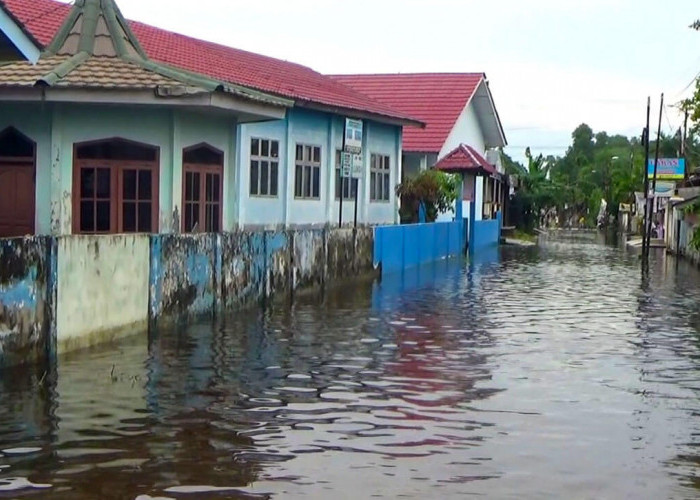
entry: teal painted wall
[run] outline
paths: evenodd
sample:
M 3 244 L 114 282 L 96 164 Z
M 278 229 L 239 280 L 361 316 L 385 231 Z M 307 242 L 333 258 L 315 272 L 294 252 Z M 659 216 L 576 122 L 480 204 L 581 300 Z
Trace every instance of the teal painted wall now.
M 282 224 L 285 210 L 286 195 L 283 171 L 287 164 L 288 160 L 282 153 L 287 150 L 287 120 L 276 120 L 276 121 L 239 125 L 240 146 L 238 150 L 238 163 L 241 167 L 240 172 L 240 182 L 238 186 L 238 198 L 240 202 L 238 209 L 239 220 L 241 226 L 250 226 L 273 227 Z M 279 141 L 280 153 L 280 160 L 278 184 L 278 195 L 274 197 L 250 196 L 250 151 L 252 138 L 267 139 Z
M 240 198 L 243 202 L 240 220 L 243 226 L 274 226 L 280 223 L 291 226 L 338 224 L 340 204 L 336 197 L 335 166 L 335 150 L 342 148 L 344 125 L 343 117 L 315 111 L 296 108 L 288 112 L 287 120 L 255 124 L 245 124 L 240 126 L 239 134 L 241 141 L 239 156 L 241 171 Z M 286 154 L 281 154 L 280 163 L 279 196 L 262 198 L 249 195 L 250 140 L 254 137 L 279 140 L 281 150 L 286 150 Z M 365 179 L 369 178 L 371 152 L 390 156 L 392 169 L 392 187 L 400 182 L 402 131 L 401 127 L 380 124 L 365 120 L 365 145 L 363 155 Z M 295 148 L 297 143 L 321 146 L 321 159 L 320 200 L 302 200 L 294 198 Z M 382 224 L 398 222 L 398 201 L 392 188 L 391 200 L 387 203 L 369 203 L 369 185 L 364 179 L 359 182 L 359 200 L 358 219 L 359 223 Z M 343 204 L 343 223 L 351 223 L 354 215 L 354 203 L 346 200 Z
M 0 130 L 13 125 L 37 143 L 37 207 L 36 222 L 37 234 L 67 235 L 72 233 L 72 211 L 73 153 L 75 143 L 119 137 L 156 146 L 160 149 L 159 196 L 159 232 L 173 232 L 174 211 L 182 220 L 182 149 L 204 142 L 224 152 L 224 190 L 223 229 L 229 231 L 246 226 L 301 226 L 335 224 L 338 218 L 338 203 L 335 198 L 335 150 L 342 146 L 343 118 L 331 114 L 298 108 L 288 111 L 287 119 L 251 124 L 237 124 L 235 119 L 222 114 L 193 112 L 156 107 L 73 104 L 4 104 L 0 119 Z M 249 196 L 250 137 L 268 138 L 280 141 L 280 164 L 279 193 L 277 197 L 262 198 Z M 297 143 L 321 146 L 321 161 L 320 198 L 316 200 L 296 199 L 294 195 L 295 151 Z M 365 121 L 365 148 L 364 155 L 365 177 L 369 177 L 369 159 L 372 152 L 391 156 L 393 186 L 400 181 L 401 128 Z M 364 180 L 360 185 L 359 223 L 387 224 L 398 221 L 397 201 L 392 188 L 392 200 L 388 203 L 369 203 L 369 186 Z M 344 210 L 346 223 L 352 221 L 352 203 L 347 203 Z
M 39 103 L 22 105 L 2 102 L 0 106 L 0 132 L 8 127 L 13 126 L 36 143 L 36 164 L 37 168 L 36 177 L 36 201 L 37 207 L 35 217 L 35 229 L 38 234 L 49 234 L 51 230 L 51 171 L 50 167 L 51 161 L 51 109 L 52 105 Z

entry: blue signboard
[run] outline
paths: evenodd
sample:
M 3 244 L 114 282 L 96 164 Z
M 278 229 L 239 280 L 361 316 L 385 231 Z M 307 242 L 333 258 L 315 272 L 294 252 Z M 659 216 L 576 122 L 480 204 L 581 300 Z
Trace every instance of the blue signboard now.
M 657 173 L 657 180 L 681 180 L 685 178 L 685 172 L 686 164 L 684 158 L 666 158 L 658 160 Z M 650 158 L 648 166 L 648 175 L 650 179 L 654 177 L 654 160 Z

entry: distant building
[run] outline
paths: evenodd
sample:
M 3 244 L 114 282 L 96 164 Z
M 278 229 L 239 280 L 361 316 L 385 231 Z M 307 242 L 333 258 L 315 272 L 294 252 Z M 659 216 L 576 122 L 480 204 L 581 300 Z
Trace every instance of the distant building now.
M 481 73 L 412 73 L 406 74 L 332 75 L 335 79 L 379 101 L 411 116 L 415 116 L 426 124 L 424 129 L 413 128 L 404 130 L 403 147 L 403 175 L 408 178 L 422 170 L 433 167 L 450 155 L 461 155 L 466 147 L 480 156 L 473 163 L 480 164 L 483 156 L 494 168 L 488 171 L 476 168 L 475 173 L 468 176 L 464 194 L 466 201 L 476 203 L 476 219 L 493 218 L 496 211 L 502 210 L 509 191 L 498 148 L 506 146 L 506 137 L 485 74 Z M 469 209 L 465 206 L 464 215 L 469 214 Z
M 0 0 L 0 44 L 3 61 L 15 61 L 0 65 L 0 237 L 30 234 L 91 234 L 228 231 L 251 226 L 280 227 L 326 225 L 337 221 L 341 195 L 349 199 L 357 188 L 359 195 L 358 220 L 364 224 L 398 223 L 398 201 L 393 187 L 400 182 L 403 127 L 422 127 L 422 122 L 306 67 L 194 39 L 124 19 L 113 0 L 75 0 L 73 7 L 53 0 Z M 341 193 L 339 163 L 346 117 L 363 120 L 362 180 L 350 183 Z M 344 203 L 345 221 L 352 220 L 353 204 Z

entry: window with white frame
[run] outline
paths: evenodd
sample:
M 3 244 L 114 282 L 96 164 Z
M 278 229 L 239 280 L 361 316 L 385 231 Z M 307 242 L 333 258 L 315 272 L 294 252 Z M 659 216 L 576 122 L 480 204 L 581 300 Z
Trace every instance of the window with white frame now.
M 391 198 L 391 181 L 390 156 L 376 154 L 372 153 L 370 161 L 370 201 L 377 202 L 389 202 Z
M 278 197 L 279 172 L 279 141 L 269 139 L 255 138 L 251 138 L 250 161 L 250 189 L 249 191 L 251 196 L 259 196 Z
M 295 198 L 306 199 L 320 199 L 321 152 L 320 146 L 297 144 L 296 149 L 295 174 Z
M 344 200 L 354 200 L 358 185 L 358 178 L 342 178 L 341 151 L 340 149 L 336 150 L 335 167 L 335 196 L 336 200 L 339 200 L 341 195 L 341 189 L 342 191 Z

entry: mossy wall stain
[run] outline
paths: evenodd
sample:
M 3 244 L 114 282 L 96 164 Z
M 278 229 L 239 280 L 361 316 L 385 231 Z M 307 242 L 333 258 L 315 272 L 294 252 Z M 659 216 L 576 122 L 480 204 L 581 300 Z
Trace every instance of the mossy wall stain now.
M 11 239 L 0 240 L 0 367 L 38 361 L 44 358 L 47 354 L 51 314 L 49 296 L 50 242 L 48 238 L 39 237 L 35 238 Z
M 190 235 L 133 235 L 38 237 L 0 241 L 0 366 L 37 361 L 56 352 L 56 346 L 81 346 L 88 337 L 103 338 L 102 332 L 111 332 L 130 325 L 184 317 L 233 309 L 303 288 L 324 286 L 332 281 L 372 271 L 373 230 L 364 229 L 309 229 Z M 88 321 L 98 310 L 111 312 L 99 322 Z M 134 315 L 143 310 L 143 319 Z M 127 307 L 132 315 L 123 315 Z

